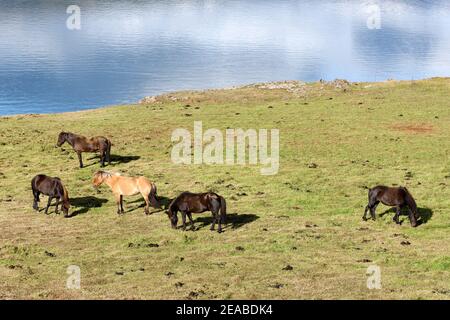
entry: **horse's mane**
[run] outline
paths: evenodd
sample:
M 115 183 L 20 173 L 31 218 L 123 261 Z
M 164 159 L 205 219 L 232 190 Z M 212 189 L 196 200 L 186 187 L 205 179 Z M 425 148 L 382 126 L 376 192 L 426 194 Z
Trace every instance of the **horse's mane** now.
M 121 176 L 121 173 L 119 172 L 112 172 L 100 170 L 99 172 L 98 170 L 96 174 L 98 174 L 102 176 L 102 178 L 105 177 L 109 178 L 113 176 Z
M 179 199 L 184 193 L 182 193 L 176 197 L 172 199 L 171 199 L 170 203 L 167 208 L 170 210 L 172 210 L 172 209 L 177 203 L 177 202 Z
M 100 170 L 101 171 L 97 171 L 95 174 L 95 175 L 99 175 L 103 178 L 108 178 L 112 176 L 111 173 L 110 173 L 106 171 Z
M 405 191 L 405 199 L 412 210 L 416 210 L 417 209 L 417 205 L 412 195 L 407 188 L 402 186 L 401 189 Z
M 62 184 L 64 196 L 64 200 L 68 201 L 68 192 L 65 186 L 63 185 Z

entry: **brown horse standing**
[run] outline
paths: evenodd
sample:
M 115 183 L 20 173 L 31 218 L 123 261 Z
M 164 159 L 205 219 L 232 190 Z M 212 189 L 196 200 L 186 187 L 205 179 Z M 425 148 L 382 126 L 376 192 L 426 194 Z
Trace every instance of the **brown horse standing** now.
M 214 230 L 215 223 L 218 222 L 218 233 L 222 232 L 222 223 L 226 223 L 226 203 L 223 197 L 213 192 L 201 193 L 197 194 L 188 192 L 184 192 L 177 197 L 177 198 L 173 200 L 169 206 L 168 211 L 166 211 L 171 222 L 172 228 L 176 228 L 178 221 L 177 212 L 180 211 L 182 215 L 183 229 L 184 231 L 186 228 L 186 214 L 191 222 L 191 229 L 195 228 L 191 213 L 201 213 L 207 211 L 211 211 L 213 216 L 213 221 L 210 230 Z M 220 217 L 219 213 L 220 210 Z
M 80 168 L 83 168 L 82 152 L 100 152 L 100 158 L 101 166 L 104 167 L 106 161 L 111 164 L 110 154 L 111 148 L 111 142 L 107 138 L 100 136 L 89 138 L 83 136 L 68 132 L 61 132 L 58 137 L 57 146 L 58 147 L 62 146 L 66 141 L 70 144 L 78 156 Z
M 33 205 L 33 209 L 39 210 L 38 205 L 40 193 L 49 196 L 47 206 L 45 212 L 47 215 L 50 204 L 53 198 L 56 198 L 56 202 L 55 213 L 59 215 L 58 209 L 58 205 L 62 203 L 62 209 L 64 213 L 65 217 L 67 217 L 70 206 L 67 190 L 59 178 L 55 177 L 55 178 L 50 177 L 41 174 L 34 177 L 31 182 L 31 185 L 34 198 Z
M 418 217 L 417 206 L 415 201 L 411 194 L 406 187 L 395 187 L 377 186 L 369 190 L 368 194 L 369 202 L 364 211 L 363 220 L 367 221 L 366 215 L 369 209 L 372 219 L 375 220 L 375 211 L 377 207 L 380 202 L 388 206 L 396 207 L 396 213 L 393 219 L 397 224 L 400 224 L 399 219 L 400 212 L 402 207 L 408 207 L 409 213 L 409 217 L 412 227 L 416 227 Z
M 144 211 L 145 214 L 150 214 L 149 208 L 150 204 L 155 208 L 159 207 L 156 197 L 157 193 L 156 185 L 143 176 L 137 177 L 130 177 L 122 176 L 117 173 L 111 173 L 103 171 L 97 171 L 93 177 L 93 185 L 97 188 L 103 183 L 107 184 L 110 188 L 115 196 L 118 209 L 117 214 L 124 214 L 123 203 L 123 195 L 127 196 L 136 195 L 140 193 L 144 199 L 146 203 Z

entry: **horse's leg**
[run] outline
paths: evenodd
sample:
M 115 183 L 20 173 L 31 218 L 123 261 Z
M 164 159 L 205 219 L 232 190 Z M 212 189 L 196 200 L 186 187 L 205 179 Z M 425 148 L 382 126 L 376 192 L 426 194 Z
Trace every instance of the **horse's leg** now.
M 108 143 L 107 152 L 106 150 L 108 165 L 111 165 L 111 154 L 110 156 L 111 148 L 111 144 L 109 141 Z
M 367 218 L 367 213 L 369 209 L 369 205 L 366 206 L 363 216 L 362 217 L 363 222 L 364 221 L 365 221 L 369 220 Z
M 59 204 L 62 203 L 61 197 L 56 197 L 55 213 L 58 214 L 59 214 L 58 209 Z
M 375 192 L 373 190 L 369 190 L 368 197 L 368 204 L 365 209 L 362 219 L 365 221 L 367 221 L 367 213 L 370 208 L 370 210 L 372 216 L 372 211 L 371 209 L 372 207 L 375 203 L 377 201 Z
M 123 195 L 120 195 L 120 202 L 121 212 L 124 213 L 123 202 Z
M 217 216 L 214 210 L 211 211 L 213 216 L 213 221 L 211 226 L 210 229 L 212 231 L 214 230 L 216 221 L 217 220 Z
M 121 215 L 119 214 L 121 214 L 121 202 L 122 196 L 118 194 L 114 194 L 115 196 L 117 207 L 117 214 Z
M 35 191 L 34 193 L 33 191 L 34 196 L 33 207 L 33 209 L 37 211 L 39 210 L 38 205 L 40 192 L 39 191 Z
M 222 220 L 218 212 L 217 211 L 216 215 L 218 222 L 218 233 L 221 233 L 222 231 Z
M 186 229 L 186 211 L 181 211 L 182 219 L 182 225 L 183 223 L 182 228 L 184 232 Z
M 105 153 L 106 153 L 105 151 L 101 149 L 100 152 L 100 159 L 101 167 L 104 167 L 105 166 L 104 161 L 105 163 Z
M 192 213 L 190 212 L 187 213 L 187 214 L 190 221 L 191 227 L 190 229 L 194 231 L 195 230 L 194 226 L 194 222 L 192 217 Z
M 79 161 L 79 164 L 80 168 L 84 168 L 83 167 L 82 155 L 81 152 L 78 151 L 77 153 Z
M 372 220 L 376 220 L 376 216 L 375 212 L 377 207 L 380 202 L 378 201 L 377 201 L 370 207 L 370 211 Z
M 48 214 L 48 210 L 51 204 L 52 198 L 54 197 L 50 196 L 49 195 L 48 202 L 47 206 L 45 210 L 45 214 Z
M 398 206 L 396 208 L 396 213 L 393 218 L 393 221 L 397 223 L 395 224 L 400 224 L 399 217 L 401 212 L 401 208 L 402 207 Z
M 151 214 L 150 213 L 149 209 L 150 205 L 150 204 L 148 197 L 150 196 L 143 194 L 145 193 L 141 193 L 141 194 L 143 197 L 146 203 L 146 205 L 144 209 L 144 213 L 147 215 Z

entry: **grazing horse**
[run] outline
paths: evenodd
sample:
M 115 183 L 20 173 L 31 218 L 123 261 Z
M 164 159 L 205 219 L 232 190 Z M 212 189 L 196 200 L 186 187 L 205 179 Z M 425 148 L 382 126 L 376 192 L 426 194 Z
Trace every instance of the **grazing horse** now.
M 178 221 L 177 212 L 180 211 L 182 215 L 183 229 L 184 231 L 186 228 L 186 215 L 188 216 L 192 229 L 194 228 L 194 224 L 191 213 L 201 213 L 207 211 L 211 211 L 213 216 L 213 221 L 210 230 L 214 230 L 215 223 L 218 222 L 218 233 L 222 232 L 222 223 L 226 223 L 226 203 L 223 197 L 213 192 L 203 193 L 196 194 L 196 193 L 184 192 L 173 200 L 169 206 L 168 210 L 166 212 L 171 222 L 172 228 L 176 228 Z M 219 209 L 220 211 L 220 217 L 219 214 Z
M 59 215 L 58 209 L 58 205 L 62 203 L 62 210 L 64 213 L 65 217 L 68 217 L 68 213 L 70 206 L 67 190 L 59 178 L 55 177 L 56 178 L 49 177 L 45 175 L 37 175 L 32 179 L 31 184 L 33 194 L 34 198 L 33 205 L 33 209 L 39 210 L 38 205 L 40 193 L 49 196 L 47 206 L 45 212 L 47 215 L 50 204 L 53 198 L 56 198 L 56 202 L 55 213 Z
M 122 176 L 118 173 L 111 173 L 103 171 L 97 171 L 93 177 L 93 184 L 95 188 L 99 187 L 103 183 L 109 186 L 115 197 L 118 208 L 117 214 L 124 214 L 123 203 L 123 196 L 129 196 L 136 195 L 140 193 L 144 199 L 146 203 L 144 211 L 145 214 L 150 214 L 149 208 L 150 204 L 155 208 L 159 207 L 156 197 L 157 195 L 157 190 L 156 185 L 143 176 L 137 177 L 132 177 Z
M 387 206 L 396 207 L 396 213 L 393 219 L 397 224 L 400 224 L 399 219 L 400 212 L 402 207 L 408 207 L 409 213 L 409 219 L 412 227 L 416 227 L 418 225 L 417 222 L 418 217 L 417 206 L 415 201 L 411 194 L 406 187 L 395 187 L 377 186 L 369 190 L 368 195 L 369 200 L 368 204 L 365 209 L 363 217 L 362 217 L 365 222 L 367 220 L 366 215 L 368 210 L 370 210 L 370 213 L 373 220 L 375 220 L 375 211 L 377 207 L 380 202 Z
M 82 152 L 100 152 L 100 163 L 103 168 L 106 160 L 110 166 L 111 162 L 110 156 L 111 146 L 111 141 L 104 137 L 100 136 L 89 138 L 83 136 L 68 132 L 61 132 L 58 137 L 57 146 L 58 147 L 62 146 L 66 141 L 70 144 L 78 156 L 80 168 L 83 168 Z

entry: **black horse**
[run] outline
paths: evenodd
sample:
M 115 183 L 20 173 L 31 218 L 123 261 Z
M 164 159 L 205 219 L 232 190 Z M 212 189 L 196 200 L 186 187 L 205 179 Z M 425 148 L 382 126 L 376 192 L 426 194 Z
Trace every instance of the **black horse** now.
M 177 212 L 180 211 L 182 215 L 183 230 L 186 230 L 186 214 L 191 222 L 191 229 L 194 229 L 194 224 L 191 213 L 201 213 L 207 211 L 211 211 L 213 216 L 213 221 L 210 230 L 214 230 L 215 223 L 218 222 L 218 233 L 222 232 L 222 223 L 226 223 L 226 200 L 221 196 L 213 192 L 201 193 L 197 193 L 184 192 L 173 200 L 169 206 L 168 210 L 166 212 L 171 222 L 172 228 L 176 228 L 178 221 Z M 218 215 L 220 210 L 220 216 Z
M 70 206 L 68 194 L 67 190 L 59 178 L 55 177 L 56 178 L 49 177 L 45 175 L 37 175 L 32 179 L 31 184 L 33 194 L 34 198 L 33 205 L 33 209 L 39 210 L 38 205 L 40 193 L 49 196 L 47 206 L 45 212 L 47 215 L 52 199 L 56 197 L 56 202 L 55 213 L 58 214 L 58 205 L 62 203 L 62 209 L 65 216 L 67 218 Z
M 369 190 L 368 195 L 369 200 L 368 204 L 365 209 L 364 214 L 362 218 L 365 222 L 367 219 L 366 215 L 369 209 L 370 213 L 373 220 L 376 218 L 375 211 L 377 207 L 380 202 L 387 206 L 396 207 L 396 213 L 393 219 L 397 224 L 400 224 L 399 220 L 399 216 L 402 208 L 407 207 L 409 211 L 409 219 L 412 227 L 416 227 L 417 225 L 418 214 L 416 202 L 406 187 L 395 187 L 377 186 Z

